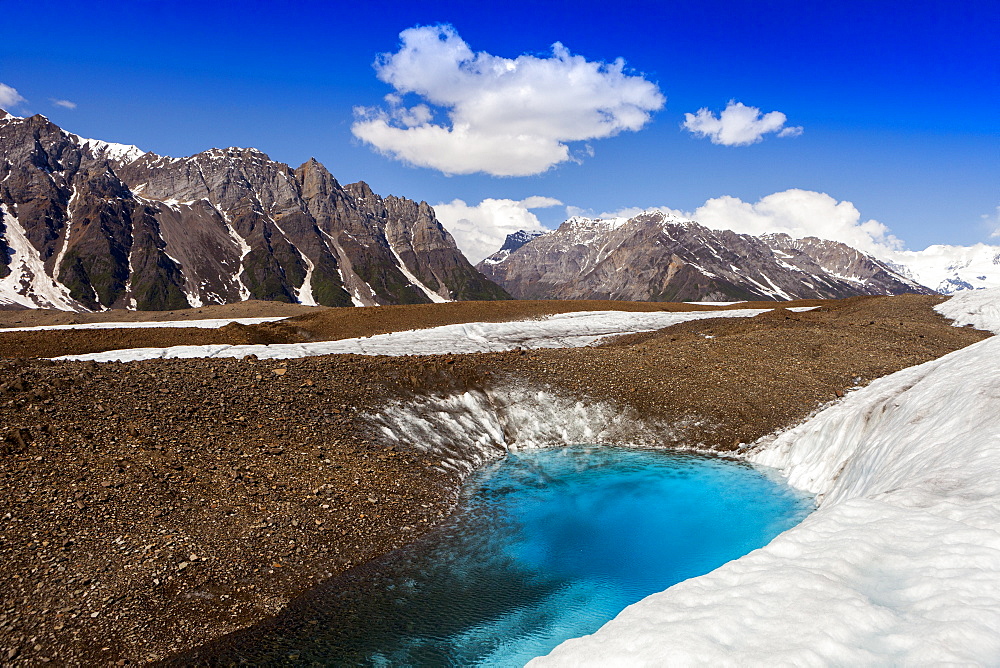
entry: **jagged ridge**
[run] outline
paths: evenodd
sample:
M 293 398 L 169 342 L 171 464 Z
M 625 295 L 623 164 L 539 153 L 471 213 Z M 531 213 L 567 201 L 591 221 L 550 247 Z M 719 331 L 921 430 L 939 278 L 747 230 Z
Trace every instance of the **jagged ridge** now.
M 314 158 L 294 170 L 254 148 L 211 149 L 185 158 L 173 158 L 67 133 L 41 115 L 21 119 L 0 111 L 0 303 L 89 311 L 106 308 L 172 309 L 256 299 L 334 306 L 425 303 L 458 299 L 502 299 L 510 296 L 470 266 L 427 203 L 375 195 L 365 183 L 343 186 Z
M 757 237 L 716 230 L 658 211 L 648 211 L 631 218 L 597 219 L 574 217 L 564 222 L 556 231 L 530 238 L 511 234 L 504 249 L 481 262 L 477 268 L 517 298 L 600 299 L 674 301 L 784 300 L 912 293 L 929 294 L 933 292 L 895 270 L 891 266 L 842 243 L 813 238 L 795 239 L 783 234 Z

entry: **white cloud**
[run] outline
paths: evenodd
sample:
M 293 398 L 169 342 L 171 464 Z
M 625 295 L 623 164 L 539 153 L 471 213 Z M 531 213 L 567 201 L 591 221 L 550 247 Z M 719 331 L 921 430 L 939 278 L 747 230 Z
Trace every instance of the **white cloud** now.
M 875 220 L 863 220 L 857 208 L 850 201 L 838 201 L 828 194 L 798 189 L 791 189 L 764 196 L 755 203 L 745 202 L 737 197 L 725 196 L 710 199 L 692 212 L 685 212 L 663 206 L 650 209 L 631 208 L 603 214 L 599 217 L 632 217 L 644 211 L 657 210 L 672 214 L 686 220 L 694 220 L 711 229 L 726 230 L 757 236 L 769 233 L 785 233 L 794 238 L 811 236 L 845 243 L 853 247 L 880 257 L 889 257 L 903 245 L 885 225 Z
M 62 107 L 68 109 L 75 109 L 78 105 L 75 103 L 67 100 L 55 99 L 51 99 L 52 104 L 56 106 Z
M 731 100 L 723 111 L 717 116 L 707 108 L 699 109 L 696 114 L 686 113 L 682 127 L 701 137 L 708 137 L 713 144 L 729 146 L 743 146 L 760 142 L 767 133 L 777 133 L 779 137 L 792 137 L 801 135 L 804 129 L 800 126 L 785 127 L 786 115 L 778 111 L 773 111 L 762 115 L 759 108 L 747 106 L 741 103 Z
M 433 206 L 439 220 L 454 237 L 458 246 L 473 265 L 500 249 L 507 235 L 519 230 L 536 231 L 546 230 L 530 209 L 559 206 L 563 203 L 551 197 L 534 196 L 520 200 L 486 198 L 477 205 L 470 205 L 458 198 L 449 203 L 440 203 Z
M 1000 206 L 997 206 L 992 214 L 984 214 L 981 216 L 985 223 L 992 229 L 991 233 L 991 237 L 1000 237 Z
M 888 227 L 875 220 L 863 220 L 857 208 L 849 201 L 838 201 L 828 194 L 798 189 L 791 189 L 763 197 L 755 203 L 749 203 L 732 196 L 725 196 L 709 200 L 689 215 L 695 220 L 712 229 L 726 229 L 754 235 L 783 232 L 795 238 L 810 236 L 842 242 L 860 250 L 881 256 L 902 246 L 901 241 L 892 235 Z
M 20 95 L 16 89 L 0 82 L 0 108 L 9 108 L 28 101 Z
M 396 90 L 386 98 L 389 108 L 357 108 L 352 133 L 384 154 L 417 166 L 428 167 L 450 174 L 486 173 L 498 176 L 522 176 L 540 173 L 559 163 L 575 159 L 567 143 L 609 137 L 626 130 L 637 131 L 649 121 L 651 113 L 663 107 L 665 100 L 657 85 L 640 76 L 626 74 L 622 59 L 609 63 L 587 61 L 556 42 L 549 57 L 525 55 L 510 59 L 471 50 L 450 25 L 414 27 L 400 33 L 401 47 L 397 52 L 380 56 L 375 65 L 378 77 Z M 404 104 L 403 95 L 418 95 L 424 102 L 408 109 Z M 448 119 L 434 122 L 435 112 L 430 105 Z

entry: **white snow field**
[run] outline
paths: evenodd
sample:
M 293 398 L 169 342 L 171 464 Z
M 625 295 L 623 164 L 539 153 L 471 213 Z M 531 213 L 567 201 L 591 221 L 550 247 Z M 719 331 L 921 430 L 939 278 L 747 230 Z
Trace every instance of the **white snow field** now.
M 201 319 L 170 321 L 118 322 L 104 322 L 52 325 L 11 328 L 0 328 L 0 334 L 12 332 L 89 329 L 146 328 L 192 328 L 215 329 L 233 323 L 248 325 L 259 324 L 287 319 L 288 316 L 275 317 Z
M 99 353 L 58 357 L 63 360 L 128 361 L 167 358 L 240 357 L 253 354 L 263 359 L 280 359 L 343 353 L 371 355 L 451 354 L 511 350 L 517 348 L 553 348 L 586 346 L 608 336 L 654 330 L 693 320 L 723 317 L 753 317 L 770 309 L 735 309 L 723 311 L 671 312 L 640 312 L 606 311 L 564 313 L 533 320 L 491 323 L 467 323 L 333 341 L 296 344 L 220 345 L 177 346 L 165 348 L 145 348 L 117 350 Z M 815 307 L 794 307 L 788 310 L 805 311 Z
M 778 536 L 770 544 L 701 577 L 691 579 L 630 606 L 593 635 L 568 641 L 529 666 L 767 665 L 772 666 L 933 665 L 1000 665 L 1000 338 L 991 338 L 927 363 L 876 380 L 806 422 L 779 435 L 748 456 L 751 461 L 778 468 L 794 486 L 818 494 L 819 508 L 798 526 Z M 961 293 L 938 308 L 950 318 L 1000 333 L 1000 289 Z
M 936 306 L 935 310 L 953 321 L 956 326 L 966 326 L 970 325 L 978 329 L 991 331 L 995 334 L 1000 334 L 1000 288 L 993 289 L 965 290 L 957 293 L 946 301 Z

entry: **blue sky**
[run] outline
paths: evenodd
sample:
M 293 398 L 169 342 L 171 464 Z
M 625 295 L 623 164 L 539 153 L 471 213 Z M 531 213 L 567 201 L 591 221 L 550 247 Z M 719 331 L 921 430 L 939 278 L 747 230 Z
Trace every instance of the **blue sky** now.
M 504 2 L 498 10 L 473 2 L 73 2 L 0 2 L 7 27 L 0 49 L 0 81 L 26 101 L 7 106 L 15 114 L 42 113 L 69 131 L 170 155 L 186 155 L 215 146 L 253 146 L 294 167 L 314 155 L 343 183 L 365 179 L 379 194 L 396 194 L 439 204 L 461 199 L 472 209 L 485 199 L 521 201 L 531 196 L 561 201 L 561 205 L 532 209 L 544 225 L 555 226 L 572 210 L 596 213 L 655 206 L 710 215 L 704 204 L 729 195 L 752 208 L 769 195 L 799 188 L 854 205 L 858 226 L 874 218 L 913 250 L 934 243 L 994 242 L 1000 208 L 1000 2 L 965 2 Z M 564 144 L 574 158 L 530 175 L 508 176 L 461 172 L 483 164 L 537 171 L 537 164 L 519 165 L 520 154 L 492 157 L 489 150 L 506 151 L 504 138 L 492 143 L 490 122 L 508 120 L 503 102 L 509 88 L 490 98 L 490 77 L 457 86 L 427 79 L 435 66 L 417 51 L 409 70 L 396 62 L 379 80 L 374 63 L 379 53 L 402 54 L 400 33 L 413 27 L 443 25 L 471 51 L 510 61 L 527 54 L 543 65 L 553 62 L 552 44 L 562 43 L 580 67 L 596 68 L 607 90 L 594 96 L 623 96 L 602 64 L 624 59 L 623 81 L 651 86 L 637 104 L 646 121 L 614 119 L 613 127 L 582 124 L 578 139 L 553 140 L 551 122 L 536 121 L 548 149 Z M 682 127 L 686 116 L 706 107 L 714 120 L 730 101 L 785 116 L 783 125 L 747 145 L 724 145 Z M 455 144 L 450 151 L 424 150 L 398 114 L 428 104 L 434 125 Z M 574 92 L 547 81 L 537 88 L 528 87 L 536 107 L 524 127 L 550 112 L 561 118 L 558 104 Z M 457 110 L 475 119 L 480 135 L 471 149 L 454 136 L 448 114 Z M 387 118 L 373 133 L 383 152 L 356 136 L 360 119 Z M 811 231 L 823 235 L 823 207 L 811 209 Z M 435 166 L 413 166 L 391 156 L 392 152 L 427 160 Z M 489 227 L 494 210 L 471 222 Z M 392 92 L 402 93 L 396 107 L 383 99 Z M 482 155 L 471 168 L 463 156 Z M 745 215 L 766 215 L 763 204 Z M 781 138 L 781 128 L 802 132 Z M 656 108 L 655 93 L 667 100 Z

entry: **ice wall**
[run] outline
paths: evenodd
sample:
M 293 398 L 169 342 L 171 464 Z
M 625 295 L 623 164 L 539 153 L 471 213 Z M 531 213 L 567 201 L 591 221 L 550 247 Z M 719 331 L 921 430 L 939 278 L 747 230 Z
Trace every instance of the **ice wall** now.
M 500 457 L 509 449 L 544 447 L 585 443 L 613 442 L 620 445 L 651 446 L 671 444 L 673 429 L 666 425 L 645 421 L 631 411 L 619 409 L 606 404 L 579 401 L 544 391 L 525 388 L 511 388 L 502 390 L 474 391 L 392 404 L 376 414 L 366 416 L 366 420 L 377 428 L 380 442 L 411 448 L 440 458 L 440 466 L 465 475 L 487 462 Z

